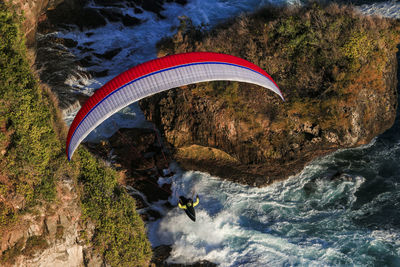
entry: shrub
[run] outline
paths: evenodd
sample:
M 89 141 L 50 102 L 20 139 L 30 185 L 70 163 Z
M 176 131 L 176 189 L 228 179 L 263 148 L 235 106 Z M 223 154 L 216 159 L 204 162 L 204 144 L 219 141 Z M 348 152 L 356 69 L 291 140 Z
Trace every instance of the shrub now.
M 60 140 L 53 130 L 54 115 L 51 111 L 54 107 L 49 99 L 48 95 L 43 92 L 39 85 L 38 80 L 32 73 L 27 59 L 23 35 L 20 30 L 21 19 L 4 3 L 0 3 L 0 89 L 0 109 L 1 141 L 0 169 L 2 175 L 9 178 L 10 184 L 8 188 L 11 189 L 10 194 L 15 193 L 25 198 L 25 207 L 30 207 L 43 200 L 52 201 L 55 197 L 55 181 L 54 170 L 60 167 L 54 163 L 56 158 L 61 155 L 62 147 Z M 10 214 L 18 211 L 8 209 L 7 213 L 3 210 L 2 214 Z M 12 220 L 2 220 L 0 226 L 6 225 Z
M 142 220 L 136 211 L 136 205 L 134 199 L 128 195 L 124 189 L 117 184 L 117 173 L 109 168 L 105 168 L 99 161 L 94 159 L 87 150 L 81 149 L 79 151 L 81 169 L 78 180 L 83 186 L 81 199 L 82 213 L 84 220 L 89 220 L 96 225 L 93 241 L 97 250 L 111 266 L 143 266 L 149 263 L 151 256 L 151 248 L 146 236 L 146 231 Z

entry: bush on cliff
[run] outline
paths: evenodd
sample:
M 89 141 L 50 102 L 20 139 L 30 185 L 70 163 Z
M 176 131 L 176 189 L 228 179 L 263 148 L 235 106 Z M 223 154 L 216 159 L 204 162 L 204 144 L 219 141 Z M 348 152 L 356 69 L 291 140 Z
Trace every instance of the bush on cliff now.
M 136 207 L 135 200 L 126 193 L 124 189 L 119 186 L 116 179 L 117 173 L 113 170 L 109 168 L 105 168 L 99 161 L 94 159 L 88 151 L 81 149 L 79 150 L 80 162 L 80 173 L 77 180 L 83 185 L 81 201 L 82 205 L 82 213 L 84 220 L 89 220 L 95 223 L 96 229 L 94 234 L 93 241 L 99 253 L 104 256 L 106 262 L 113 266 L 144 266 L 149 263 L 152 251 L 146 235 L 144 224 L 140 217 L 133 207 Z
M 56 114 L 54 106 L 50 102 L 49 95 L 40 88 L 35 77 L 31 72 L 29 64 L 26 58 L 26 50 L 17 15 L 13 12 L 8 11 L 3 2 L 0 6 L 0 107 L 0 170 L 2 193 L 3 200 L 0 213 L 0 226 L 7 224 L 14 219 L 18 208 L 12 206 L 16 205 L 28 208 L 42 200 L 52 201 L 55 197 L 55 179 L 54 174 L 61 164 L 56 160 L 62 152 L 62 145 L 53 128 Z M 22 197 L 24 201 L 14 202 Z
M 72 162 L 68 164 L 64 151 L 65 137 L 64 124 L 61 120 L 52 94 L 42 86 L 32 72 L 27 59 L 23 35 L 20 31 L 21 18 L 7 6 L 0 1 L 0 231 L 6 231 L 7 226 L 18 223 L 19 214 L 33 212 L 37 204 L 43 204 L 56 201 L 56 184 L 59 179 L 68 177 L 76 182 L 80 198 L 84 223 L 90 221 L 94 224 L 93 239 L 89 241 L 110 266 L 144 266 L 150 262 L 151 251 L 143 222 L 135 210 L 135 202 L 117 182 L 117 173 L 99 162 L 86 150 L 81 149 Z M 0 264 L 12 263 L 15 258 L 22 254 L 32 256 L 36 251 L 46 248 L 48 242 L 42 237 L 32 237 L 25 241 L 25 246 L 22 239 L 0 256 Z

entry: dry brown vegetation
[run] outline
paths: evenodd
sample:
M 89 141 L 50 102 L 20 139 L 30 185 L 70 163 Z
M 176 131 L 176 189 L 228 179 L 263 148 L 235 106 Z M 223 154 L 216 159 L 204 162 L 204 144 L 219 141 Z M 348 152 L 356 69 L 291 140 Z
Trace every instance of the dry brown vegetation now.
M 310 7 L 284 8 L 268 7 L 252 16 L 243 16 L 226 23 L 209 32 L 203 27 L 194 27 L 189 19 L 182 19 L 181 26 L 173 38 L 164 40 L 158 45 L 160 55 L 196 51 L 212 51 L 232 54 L 246 59 L 260 66 L 268 72 L 280 86 L 286 98 L 323 96 L 336 91 L 352 79 L 354 74 L 362 73 L 364 68 L 369 68 L 377 71 L 382 70 L 387 61 L 388 52 L 393 52 L 398 42 L 398 26 L 395 26 L 392 20 L 369 16 L 365 17 L 361 16 L 350 7 L 333 4 L 323 8 L 315 3 Z M 367 66 L 371 61 L 382 66 Z
M 322 112 L 333 117 L 339 116 L 338 109 L 328 108 L 335 105 L 340 106 L 340 100 L 343 95 L 351 95 L 351 92 L 366 86 L 374 87 L 378 90 L 384 90 L 383 81 L 384 70 L 389 61 L 388 56 L 397 52 L 396 45 L 399 41 L 399 25 L 392 20 L 369 16 L 361 16 L 350 7 L 333 4 L 323 7 L 315 3 L 310 6 L 291 8 L 268 7 L 251 16 L 242 16 L 217 27 L 211 31 L 206 31 L 204 27 L 194 27 L 189 19 L 182 19 L 181 26 L 175 36 L 159 43 L 159 55 L 196 51 L 212 51 L 232 54 L 246 59 L 260 66 L 270 74 L 280 87 L 287 101 L 285 107 L 289 113 L 308 117 Z M 246 105 L 246 91 L 240 90 L 235 85 L 223 86 L 219 82 L 195 87 L 194 92 L 202 96 L 216 96 L 224 100 L 228 106 L 235 106 L 236 112 L 250 113 L 255 105 Z M 265 109 L 272 109 L 269 105 L 260 105 Z M 317 108 L 318 112 L 311 112 Z

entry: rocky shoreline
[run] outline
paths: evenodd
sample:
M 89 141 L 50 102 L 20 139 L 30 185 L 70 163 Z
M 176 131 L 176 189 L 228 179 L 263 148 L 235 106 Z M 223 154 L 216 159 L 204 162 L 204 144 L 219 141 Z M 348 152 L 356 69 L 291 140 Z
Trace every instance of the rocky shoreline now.
M 145 198 L 131 190 L 131 194 L 136 200 L 138 209 L 143 209 L 142 218 L 145 222 L 157 220 L 162 216 L 159 212 L 149 207 L 149 203 L 164 200 L 166 209 L 174 208 L 166 202 L 172 189 L 167 185 L 159 189 L 157 182 L 172 160 L 177 160 L 183 168 L 204 171 L 237 182 L 254 186 L 264 186 L 297 173 L 311 160 L 343 147 L 352 147 L 367 143 L 375 136 L 392 125 L 397 104 L 396 85 L 397 60 L 391 54 L 384 75 L 385 92 L 383 98 L 368 89 L 357 95 L 361 102 L 376 101 L 386 111 L 387 116 L 374 117 L 367 131 L 361 130 L 366 126 L 362 121 L 366 108 L 361 104 L 354 108 L 345 104 L 343 108 L 343 113 L 354 114 L 347 116 L 352 127 L 345 129 L 344 134 L 336 131 L 323 131 L 321 126 L 302 119 L 296 114 L 289 118 L 295 125 L 289 135 L 285 135 L 281 132 L 271 133 L 283 136 L 306 136 L 306 143 L 292 142 L 290 149 L 281 153 L 290 159 L 285 161 L 278 157 L 266 158 L 256 151 L 260 147 L 248 147 L 249 137 L 254 132 L 246 130 L 246 126 L 240 123 L 228 113 L 224 113 L 223 106 L 218 101 L 201 99 L 189 91 L 194 88 L 171 91 L 141 102 L 142 107 L 148 119 L 154 121 L 161 132 L 149 129 L 121 129 L 107 141 L 97 144 L 86 143 L 87 148 L 100 158 L 114 167 L 120 174 L 120 183 L 126 187 L 128 192 L 133 188 L 143 193 Z M 107 70 L 100 72 L 86 72 L 81 68 L 93 64 L 95 58 L 112 58 L 120 52 L 111 50 L 93 57 L 78 60 L 67 49 L 78 45 L 72 40 L 58 38 L 46 34 L 58 27 L 69 27 L 64 23 L 72 21 L 77 27 L 84 28 L 100 27 L 106 21 L 120 21 L 127 26 L 134 26 L 142 23 L 137 18 L 119 13 L 113 7 L 127 4 L 123 1 L 110 4 L 106 1 L 94 1 L 105 7 L 98 10 L 85 9 L 80 1 L 65 1 L 59 5 L 59 1 L 55 1 L 49 6 L 47 1 L 40 2 L 41 11 L 34 15 L 41 23 L 37 43 L 31 41 L 32 31 L 27 32 L 29 44 L 36 46 L 36 65 L 42 82 L 47 83 L 62 101 L 58 104 L 65 114 L 77 109 L 86 99 L 87 95 L 79 95 L 64 82 L 69 77 L 87 78 L 107 76 Z M 147 1 L 138 1 L 128 3 L 138 14 L 144 10 L 154 12 L 161 20 L 162 0 Z M 157 266 L 184 266 L 177 264 L 166 265 L 165 261 L 168 257 L 172 246 L 161 246 L 154 248 L 153 264 Z M 57 237 L 58 221 L 53 218 L 50 223 L 44 222 L 38 229 L 48 229 L 52 236 Z M 200 151 L 213 150 L 215 155 L 229 154 L 208 160 L 199 157 Z M 259 99 L 271 99 L 257 88 L 255 98 L 250 100 L 256 104 Z M 85 258 L 91 252 L 78 247 L 79 258 Z M 217 266 L 206 260 L 188 266 Z M 93 264 L 102 264 L 95 254 Z M 81 20 L 82 16 L 90 16 L 92 20 Z M 194 157 L 187 150 L 199 152 Z M 179 4 L 185 4 L 186 0 L 175 0 Z M 2 245 L 2 250 L 9 246 L 10 242 Z M 46 14 L 42 13 L 46 8 L 51 7 Z M 62 225 L 70 223 L 72 216 Z M 268 111 L 276 111 L 276 105 Z M 267 132 L 269 125 L 261 129 Z M 193 143 L 200 147 L 192 148 Z M 245 92 L 249 88 L 241 87 Z M 32 264 L 38 263 L 34 259 Z M 66 257 L 65 262 L 70 262 Z
M 120 184 L 124 185 L 128 192 L 136 201 L 137 208 L 144 222 L 146 223 L 158 220 L 162 217 L 161 213 L 150 206 L 154 202 L 163 202 L 162 206 L 167 210 L 177 208 L 168 202 L 168 198 L 172 195 L 171 184 L 164 184 L 159 188 L 158 181 L 159 177 L 166 178 L 175 174 L 168 167 L 173 160 L 169 151 L 163 147 L 158 131 L 148 129 L 132 128 L 130 129 L 121 129 L 116 133 L 107 141 L 96 143 L 86 143 L 85 145 L 91 152 L 110 164 L 120 172 Z M 189 265 L 166 263 L 172 249 L 172 245 L 162 245 L 153 248 L 153 254 L 152 263 L 156 266 L 162 266 L 179 267 L 183 266 L 200 267 L 210 267 L 217 266 L 216 264 L 208 261 L 200 261 Z
M 339 149 L 355 147 L 369 143 L 375 137 L 391 127 L 395 120 L 397 105 L 397 70 L 396 45 L 390 43 L 395 37 L 388 31 L 386 46 L 370 43 L 369 48 L 361 41 L 372 37 L 358 37 L 369 31 L 371 35 L 378 33 L 381 24 L 396 28 L 396 22 L 376 17 L 365 17 L 345 6 L 329 5 L 322 10 L 316 7 L 271 10 L 262 10 L 251 16 L 235 19 L 209 32 L 202 32 L 188 22 L 183 22 L 182 30 L 172 37 L 159 44 L 159 55 L 171 54 L 192 51 L 222 50 L 226 53 L 240 56 L 263 65 L 280 86 L 286 102 L 280 101 L 266 90 L 246 84 L 233 85 L 204 83 L 163 92 L 140 101 L 140 105 L 149 120 L 154 121 L 165 138 L 175 158 L 183 168 L 201 170 L 235 182 L 257 186 L 263 186 L 284 179 L 301 171 L 305 165 L 314 159 Z M 328 18 L 345 16 L 365 29 L 360 30 L 353 25 L 344 26 L 339 34 L 336 29 L 327 30 L 332 23 L 342 23 Z M 225 157 L 205 159 L 203 154 L 206 149 L 217 149 L 236 160 L 226 163 Z M 287 54 L 292 48 L 290 38 L 286 39 L 279 34 L 307 39 L 291 57 Z M 306 68 L 306 63 L 315 59 L 315 63 Z M 326 36 L 332 40 L 325 40 L 315 36 Z M 241 32 L 241 37 L 233 37 L 235 32 Z M 341 38 L 328 37 L 343 34 Z M 258 54 L 248 51 L 263 51 Z M 201 148 L 194 150 L 193 144 Z M 318 22 L 317 16 L 323 23 Z

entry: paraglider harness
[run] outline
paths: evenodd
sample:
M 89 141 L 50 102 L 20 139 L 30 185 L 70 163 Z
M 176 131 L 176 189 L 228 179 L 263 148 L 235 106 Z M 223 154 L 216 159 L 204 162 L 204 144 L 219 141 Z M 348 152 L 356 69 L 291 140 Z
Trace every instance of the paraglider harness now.
M 192 206 L 195 207 L 198 205 L 199 201 L 199 197 L 197 196 L 196 195 L 196 200 L 194 203 L 192 199 L 187 199 L 186 197 L 182 196 L 179 197 L 179 202 L 178 204 L 179 208 L 183 209 L 187 209 L 187 208 Z
M 196 221 L 196 216 L 194 208 L 196 206 L 199 204 L 199 198 L 197 194 L 196 196 L 196 200 L 194 203 L 192 198 L 189 198 L 189 199 L 183 196 L 181 196 L 180 195 L 178 204 L 179 208 L 183 209 L 187 215 L 192 221 Z

